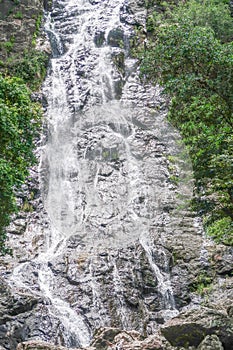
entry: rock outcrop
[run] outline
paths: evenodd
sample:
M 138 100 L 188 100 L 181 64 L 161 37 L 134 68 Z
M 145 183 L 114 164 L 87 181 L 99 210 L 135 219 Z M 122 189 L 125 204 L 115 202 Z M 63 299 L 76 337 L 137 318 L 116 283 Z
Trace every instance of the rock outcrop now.
M 186 347 L 192 346 L 196 348 L 200 345 L 207 336 L 213 335 L 214 339 L 218 338 L 218 342 L 222 344 L 226 350 L 230 350 L 232 348 L 233 340 L 233 319 L 227 314 L 227 310 L 221 309 L 218 310 L 205 307 L 201 307 L 196 309 L 191 309 L 187 312 L 180 314 L 178 318 L 174 318 L 161 327 L 161 331 L 164 336 L 169 342 L 171 344 L 176 347 Z M 201 345 L 203 347 L 205 343 Z
M 28 332 L 27 322 L 24 321 L 32 314 L 38 303 L 38 299 L 30 295 L 23 293 L 16 292 L 10 289 L 8 285 L 1 279 L 0 282 L 0 342 L 4 349 L 15 349 L 18 343 L 22 341 L 25 337 Z
M 46 342 L 40 341 L 30 341 L 29 342 L 25 342 L 18 344 L 17 349 L 18 350 L 67 350 L 67 348 L 62 347 L 50 344 Z M 77 348 L 76 350 L 78 350 Z
M 181 329 L 179 329 L 177 335 L 175 329 L 171 333 L 174 341 L 175 337 L 179 337 L 179 345 L 173 346 L 159 333 L 151 335 L 145 338 L 139 333 L 135 331 L 125 331 L 115 328 L 102 328 L 95 334 L 92 343 L 89 347 L 81 348 L 84 350 L 178 350 L 176 349 L 185 350 L 185 349 L 192 350 L 217 350 L 232 349 L 231 342 L 230 347 L 215 334 L 205 335 L 202 329 L 193 328 L 191 333 L 191 326 L 196 327 L 190 323 L 190 329 L 187 325 L 187 334 L 184 326 L 183 330 L 183 334 L 181 334 Z M 66 348 L 39 341 L 28 341 L 18 345 L 17 350 L 69 350 Z M 73 350 L 81 350 L 80 348 Z
M 26 0 L 17 1 L 9 0 L 4 0 L 0 2 L 0 43 L 1 41 L 0 50 L 0 59 L 3 61 L 9 59 L 13 60 L 23 55 L 25 51 L 31 49 L 32 45 L 32 41 L 35 40 L 38 35 L 41 21 L 41 17 L 43 12 L 43 0 L 34 0 L 30 1 Z

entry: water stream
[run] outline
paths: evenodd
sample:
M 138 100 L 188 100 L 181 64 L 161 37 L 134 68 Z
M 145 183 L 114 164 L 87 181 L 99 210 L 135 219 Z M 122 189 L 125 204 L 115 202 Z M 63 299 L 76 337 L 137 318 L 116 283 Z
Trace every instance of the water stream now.
M 133 32 L 133 28 L 120 20 L 127 3 L 123 0 L 93 1 L 89 0 L 55 0 L 52 11 L 46 15 L 45 29 L 51 41 L 53 54 L 43 91 L 48 103 L 46 111 L 47 141 L 44 146 L 41 162 L 41 188 L 44 204 L 50 223 L 49 234 L 46 238 L 44 252 L 34 259 L 32 268 L 38 271 L 37 289 L 30 287 L 25 272 L 32 263 L 26 263 L 16 268 L 13 275 L 14 284 L 48 299 L 50 316 L 59 320 L 65 333 L 62 344 L 71 347 L 89 345 L 93 329 L 97 325 L 111 325 L 111 317 L 104 294 L 104 283 L 110 285 L 109 298 L 115 298 L 118 318 L 122 328 L 132 328 L 134 320 L 130 313 L 130 308 L 126 301 L 124 279 L 118 267 L 117 255 L 113 251 L 125 250 L 125 255 L 131 259 L 129 247 L 139 244 L 145 253 L 147 268 L 158 282 L 151 293 L 159 293 L 162 299 L 161 307 L 164 311 L 165 318 L 173 316 L 177 312 L 169 276 L 169 262 L 162 272 L 154 260 L 153 251 L 156 245 L 155 238 L 160 239 L 159 231 L 167 219 L 162 207 L 172 199 L 173 188 L 169 182 L 164 154 L 174 145 L 177 136 L 164 119 L 166 111 L 158 89 L 144 88 L 139 84 L 136 60 L 127 57 L 129 39 Z M 60 283 L 54 271 L 63 263 L 63 273 L 72 283 L 67 287 L 65 277 Z M 99 272 L 105 268 L 110 277 L 110 281 L 101 277 Z M 79 285 L 88 289 L 85 297 L 85 292 L 78 294 Z M 113 63 L 123 57 L 122 67 Z M 134 264 L 126 272 L 133 274 Z M 91 306 L 88 311 L 84 310 L 85 303 Z M 138 330 L 143 327 L 138 320 Z M 74 268 L 78 263 L 79 267 L 74 273 Z M 150 239 L 153 231 L 155 239 Z

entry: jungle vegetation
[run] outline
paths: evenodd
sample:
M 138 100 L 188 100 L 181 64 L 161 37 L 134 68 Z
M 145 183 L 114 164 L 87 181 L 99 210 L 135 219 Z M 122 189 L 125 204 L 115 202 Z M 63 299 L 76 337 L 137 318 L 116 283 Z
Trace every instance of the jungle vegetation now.
M 6 234 L 5 230 L 10 221 L 12 214 L 17 212 L 20 208 L 16 205 L 16 196 L 17 192 L 25 181 L 29 174 L 28 170 L 31 165 L 35 164 L 36 160 L 34 155 L 35 141 L 39 133 L 42 112 L 40 103 L 35 102 L 31 97 L 34 90 L 38 89 L 46 73 L 46 66 L 49 56 L 33 48 L 24 52 L 20 56 L 12 55 L 7 59 L 0 62 L 0 252 L 5 253 L 9 251 L 5 246 Z
M 2 36 L 3 40 L 0 44 L 0 152 L 0 253 L 5 253 L 10 251 L 5 246 L 6 234 L 5 229 L 10 222 L 12 215 L 19 210 L 25 210 L 25 207 L 20 208 L 17 204 L 16 198 L 18 191 L 29 175 L 28 168 L 37 162 L 34 154 L 35 142 L 39 134 L 40 130 L 42 112 L 40 103 L 35 101 L 32 97 L 34 92 L 38 90 L 45 76 L 49 55 L 42 51 L 36 49 L 36 40 L 40 33 L 42 17 L 42 10 L 39 8 L 34 10 L 29 3 L 26 7 L 17 0 L 5 3 L 1 8 L 1 27 L 3 31 L 10 30 Z M 24 33 L 17 33 L 18 27 L 11 25 L 15 19 L 29 21 L 28 12 L 31 16 L 31 22 L 34 22 L 34 28 L 29 29 L 30 34 L 23 44 Z
M 41 115 L 41 109 L 39 105 L 31 100 L 31 92 L 22 79 L 16 77 L 4 76 L 0 73 L 0 214 L 0 251 L 5 252 L 5 227 L 9 224 L 11 214 L 17 210 L 15 195 L 17 191 L 24 182 L 28 174 L 28 167 L 36 161 L 33 153 L 34 143 Z
M 233 245 L 233 92 L 233 20 L 228 1 L 222 0 L 189 0 L 176 3 L 172 2 L 168 3 L 164 2 L 155 7 L 155 2 L 151 3 L 150 14 L 147 21 L 147 41 L 146 46 L 140 50 L 141 70 L 142 78 L 156 84 L 160 84 L 163 88 L 170 101 L 168 118 L 173 125 L 178 128 L 188 149 L 192 161 L 195 179 L 196 198 L 193 202 L 194 207 L 202 217 L 207 233 L 217 241 L 229 245 Z

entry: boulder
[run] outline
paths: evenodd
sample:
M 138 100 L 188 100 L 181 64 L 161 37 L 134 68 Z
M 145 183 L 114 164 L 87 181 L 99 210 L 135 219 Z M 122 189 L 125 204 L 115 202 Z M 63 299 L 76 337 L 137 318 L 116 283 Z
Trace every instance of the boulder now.
M 110 31 L 107 38 L 107 44 L 113 47 L 123 47 L 124 45 L 124 34 L 123 30 L 119 27 L 117 28 L 115 28 Z
M 224 350 L 223 346 L 219 339 L 216 335 L 207 335 L 203 341 L 202 341 L 198 347 L 198 350 Z
M 96 333 L 93 341 L 92 344 L 93 347 L 98 350 L 107 350 L 108 346 L 112 344 L 115 338 L 121 331 L 120 329 L 116 328 L 106 327 L 108 328 L 100 328 Z
M 32 340 L 33 341 L 29 341 L 18 344 L 17 349 L 18 350 L 66 350 L 68 349 L 64 347 L 51 344 L 42 341 Z M 75 350 L 74 348 L 73 350 Z
M 214 335 L 218 337 L 222 343 L 225 350 L 229 350 L 232 349 L 233 343 L 233 319 L 227 314 L 225 310 L 210 309 L 210 308 L 201 307 L 196 309 L 192 309 L 169 321 L 163 326 L 161 327 L 161 331 L 164 337 L 170 342 L 172 346 L 183 347 L 193 346 L 198 347 L 205 338 L 209 335 Z
M 102 328 L 98 330 L 94 337 L 92 344 L 94 350 L 115 350 L 119 349 L 124 350 L 163 350 L 164 348 L 161 340 L 158 335 L 152 335 L 144 339 L 141 334 L 136 331 L 127 331 L 121 330 L 117 328 L 105 327 L 107 328 Z
M 232 260 L 233 254 L 233 247 L 230 247 L 222 245 L 217 245 L 217 246 L 213 248 L 210 252 L 211 256 L 211 263 L 216 272 L 220 275 L 231 275 L 233 271 L 233 258 Z

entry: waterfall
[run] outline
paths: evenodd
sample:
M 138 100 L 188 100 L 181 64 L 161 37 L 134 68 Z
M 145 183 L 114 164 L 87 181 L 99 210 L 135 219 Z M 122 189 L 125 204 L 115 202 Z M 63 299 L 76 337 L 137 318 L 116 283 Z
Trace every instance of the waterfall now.
M 163 235 L 169 226 L 168 204 L 174 206 L 175 196 L 174 187 L 169 181 L 166 156 L 175 152 L 178 135 L 166 121 L 166 104 L 160 93 L 160 89 L 141 85 L 138 76 L 137 61 L 129 57 L 129 41 L 133 35 L 133 28 L 130 24 L 130 11 L 126 14 L 127 2 L 123 0 L 54 0 L 52 12 L 46 14 L 45 29 L 50 39 L 53 53 L 43 89 L 47 104 L 45 115 L 47 128 L 47 139 L 43 147 L 40 172 L 41 176 L 41 193 L 49 225 L 43 251 L 31 261 L 17 266 L 12 276 L 12 285 L 39 296 L 44 300 L 51 320 L 58 320 L 63 336 L 60 341 L 52 328 L 46 333 L 41 331 L 40 338 L 71 347 L 89 345 L 94 330 L 100 326 L 117 326 L 126 329 L 136 328 L 142 332 L 145 328 L 145 319 L 155 327 L 158 318 L 162 315 L 164 320 L 175 315 L 177 311 L 170 278 L 168 252 L 163 248 L 165 239 Z M 158 264 L 153 253 L 158 248 L 165 265 Z M 33 274 L 35 286 L 29 284 Z M 189 197 L 191 189 L 186 192 Z M 128 21 L 123 19 L 128 16 Z

